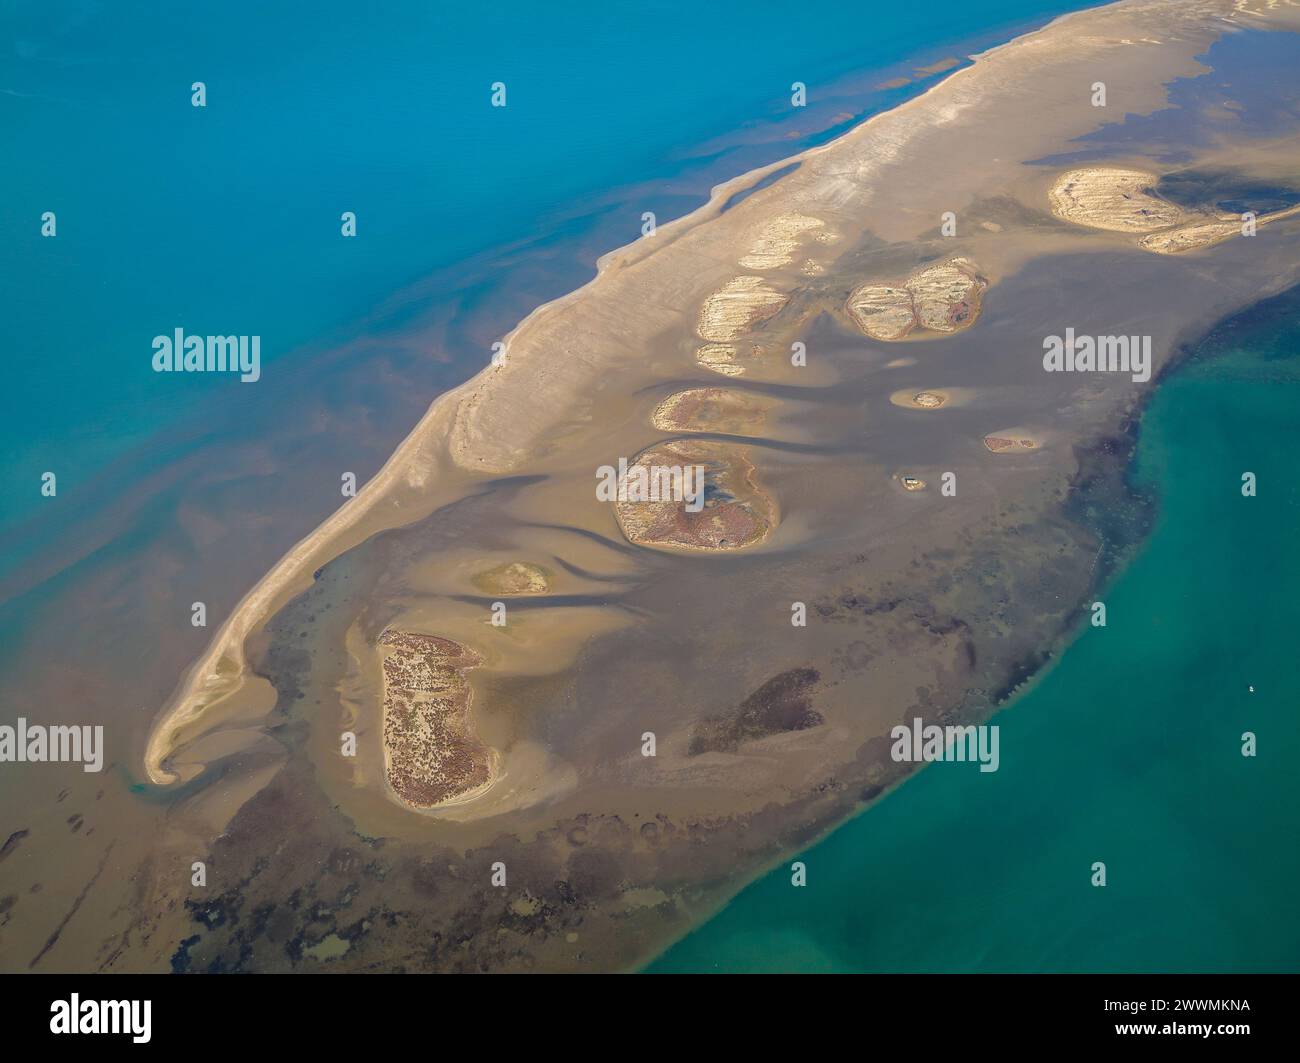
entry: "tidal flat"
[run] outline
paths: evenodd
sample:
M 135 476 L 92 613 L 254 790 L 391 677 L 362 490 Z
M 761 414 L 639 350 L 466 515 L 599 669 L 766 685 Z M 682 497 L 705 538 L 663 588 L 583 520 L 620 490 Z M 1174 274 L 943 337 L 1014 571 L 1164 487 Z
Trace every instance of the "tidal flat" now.
M 1300 11 L 1217 2 L 1128 1 L 1066 17 L 984 54 L 922 95 L 820 147 L 719 185 L 707 206 L 604 258 L 592 283 L 531 313 L 506 340 L 505 361 L 440 398 L 377 476 L 253 588 L 159 714 L 142 759 L 159 796 L 170 793 L 169 833 L 137 878 L 137 933 L 176 970 L 282 970 L 313 962 L 353 970 L 609 970 L 639 966 L 769 866 L 876 799 L 909 771 L 888 757 L 890 727 L 915 718 L 946 725 L 982 721 L 1050 657 L 1114 558 L 1086 509 L 1124 510 L 1131 419 L 1183 345 L 1218 320 L 1299 281 L 1296 220 L 1276 190 L 1296 162 L 1294 118 L 1275 115 L 1263 130 L 1201 105 L 1187 115 L 1176 90 L 1209 74 L 1215 42 L 1227 34 L 1300 30 Z M 464 787 L 424 779 L 416 802 L 392 782 L 381 647 L 396 633 L 474 663 L 454 681 L 474 753 L 460 764 Z M 1130 226 L 1088 225 L 1052 191 L 1084 164 L 1157 181 L 1133 186 L 1181 226 L 1192 207 L 1159 198 L 1159 185 L 1181 170 L 1227 176 L 1203 195 L 1204 211 L 1266 187 L 1277 215 L 1252 236 L 1146 247 Z M 741 538 L 636 523 L 593 491 L 597 468 L 651 452 L 726 465 L 704 508 L 748 507 Z M 1150 336 L 1153 374 L 1045 372 L 1042 342 L 1069 329 L 1086 336 Z M 1106 149 L 1087 139 L 1110 127 L 1174 112 L 1181 124 L 1177 161 L 1155 137 Z M 221 878 L 203 897 L 156 869 L 198 842 Z M 1089 85 L 1106 82 L 1109 106 L 1092 106 Z M 1089 219 L 1113 199 L 1089 194 Z

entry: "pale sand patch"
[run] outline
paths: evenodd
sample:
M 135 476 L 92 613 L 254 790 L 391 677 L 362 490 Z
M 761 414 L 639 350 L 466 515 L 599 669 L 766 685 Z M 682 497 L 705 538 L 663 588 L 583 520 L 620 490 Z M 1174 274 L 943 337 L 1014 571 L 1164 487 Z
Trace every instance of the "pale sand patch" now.
M 736 363 L 739 352 L 737 346 L 726 344 L 711 343 L 700 346 L 696 351 L 696 361 L 703 367 L 725 376 L 737 376 L 745 374 L 745 367 Z
M 1149 235 L 1139 242 L 1143 249 L 1160 254 L 1174 254 L 1207 247 L 1244 234 L 1242 218 L 1236 215 L 1221 215 L 1216 218 L 1195 222 L 1170 230 Z M 1258 216 L 1255 220 L 1256 230 L 1272 222 L 1300 215 L 1300 205 Z
M 972 324 L 978 314 L 983 283 L 975 273 L 970 263 L 963 259 L 955 259 L 950 262 L 923 269 L 910 278 L 907 285 L 912 292 L 916 306 L 917 322 L 920 328 L 937 332 L 955 332 Z
M 1071 223 L 1108 231 L 1147 234 L 1138 243 L 1143 249 L 1158 254 L 1176 254 L 1208 247 L 1243 234 L 1243 220 L 1239 215 L 1184 209 L 1160 197 L 1153 191 L 1159 180 L 1156 174 L 1141 170 L 1113 167 L 1089 167 L 1060 174 L 1049 192 L 1053 213 Z M 1255 228 L 1300 214 L 1299 206 L 1258 216 L 1255 220 Z
M 547 594 L 550 586 L 550 573 L 540 565 L 523 561 L 514 561 L 504 563 L 472 575 L 471 582 L 486 593 L 507 596 L 518 596 Z
M 751 331 L 754 326 L 771 317 L 785 305 L 789 297 L 773 288 L 760 276 L 742 275 L 734 278 L 707 298 L 700 309 L 697 333 L 703 339 L 719 343 L 733 341 Z
M 893 392 L 889 397 L 891 404 L 905 408 L 921 410 L 936 410 L 952 405 L 954 396 L 950 389 L 936 388 L 907 388 Z
M 1046 435 L 1040 430 L 1021 427 L 1014 427 L 990 433 L 984 437 L 983 443 L 990 452 L 998 454 L 1021 453 L 1042 449 L 1046 443 Z
M 910 332 L 916 323 L 915 308 L 912 294 L 907 288 L 884 285 L 867 285 L 857 289 L 850 297 L 846 308 L 862 330 L 873 339 L 884 341 L 900 340 Z
M 1181 223 L 1188 218 L 1187 212 L 1152 192 L 1158 181 L 1158 176 L 1148 171 L 1113 167 L 1087 167 L 1062 173 L 1048 191 L 1052 209 L 1058 217 L 1071 223 L 1109 231 L 1144 233 Z
M 176 781 L 162 765 L 180 736 L 212 721 L 235 691 L 258 682 L 245 669 L 244 641 L 295 592 L 309 585 L 313 571 L 378 527 L 413 518 L 396 499 L 466 469 L 474 475 L 501 475 L 534 462 L 555 427 L 572 419 L 574 403 L 620 368 L 638 363 L 653 338 L 680 321 L 689 328 L 699 299 L 726 283 L 727 272 L 747 248 L 737 234 L 751 233 L 763 217 L 796 210 L 832 219 L 848 245 L 868 227 L 881 240 L 909 240 L 913 224 L 898 207 L 899 188 L 915 189 L 920 181 L 943 196 L 1002 188 L 1020 172 L 1019 159 L 1038 157 L 1096 129 L 1100 121 L 1088 108 L 1072 108 L 1073 92 L 1044 74 L 1061 68 L 1073 73 L 1115 63 L 1119 38 L 1150 44 L 1128 46 L 1137 114 L 1164 107 L 1164 84 L 1202 69 L 1195 58 L 1231 24 L 1251 25 L 1264 17 L 1280 26 L 1297 23 L 1290 11 L 1249 12 L 1223 0 L 1140 0 L 1062 16 L 1048 26 L 974 57 L 974 62 L 910 101 L 876 115 L 826 144 L 719 184 L 701 209 L 660 227 L 654 240 L 638 240 L 601 258 L 596 278 L 571 294 L 537 308 L 506 337 L 508 360 L 439 397 L 381 470 L 353 499 L 289 551 L 241 600 L 159 714 L 144 754 L 146 773 L 158 785 Z M 796 161 L 798 171 L 727 209 L 733 196 Z M 996 127 L 979 128 L 980 150 L 963 149 L 960 132 L 995 113 L 1004 117 Z M 1053 128 L 1046 133 L 1035 116 L 1051 113 Z
M 683 431 L 709 432 L 739 435 L 756 435 L 762 430 L 770 412 L 776 405 L 776 400 L 760 394 L 728 388 L 692 388 L 676 393 L 663 400 L 651 414 L 651 423 L 659 430 L 668 432 Z

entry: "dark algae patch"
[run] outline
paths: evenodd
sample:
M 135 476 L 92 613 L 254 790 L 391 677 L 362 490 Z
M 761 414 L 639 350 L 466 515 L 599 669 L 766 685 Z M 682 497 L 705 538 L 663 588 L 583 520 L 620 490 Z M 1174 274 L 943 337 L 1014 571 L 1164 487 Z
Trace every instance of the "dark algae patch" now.
M 690 744 L 690 755 L 719 751 L 733 751 L 743 742 L 781 733 L 804 730 L 822 724 L 825 720 L 812 706 L 811 693 L 820 678 L 818 671 L 812 668 L 795 668 L 773 677 L 742 701 L 734 712 L 706 718 L 697 727 Z

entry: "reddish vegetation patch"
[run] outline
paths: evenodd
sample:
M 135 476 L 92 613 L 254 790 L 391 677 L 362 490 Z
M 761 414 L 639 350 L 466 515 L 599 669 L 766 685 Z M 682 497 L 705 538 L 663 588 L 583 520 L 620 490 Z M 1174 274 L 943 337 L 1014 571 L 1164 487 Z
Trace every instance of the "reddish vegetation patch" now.
M 1037 445 L 1034 440 L 1025 438 L 1016 439 L 1004 437 L 989 436 L 984 439 L 985 446 L 991 451 L 995 453 L 1011 449 L 1034 449 Z
M 705 489 L 702 507 L 680 499 L 616 501 L 615 510 L 620 527 L 630 541 L 643 545 L 720 551 L 741 549 L 766 540 L 779 519 L 772 499 L 754 482 L 754 469 L 741 447 L 709 441 L 691 440 L 658 445 L 636 456 L 632 471 L 640 467 L 650 470 L 691 469 L 702 474 Z M 698 476 L 690 481 L 698 489 Z
M 481 658 L 457 642 L 435 636 L 386 630 L 379 639 L 380 644 L 393 648 L 384 658 L 384 740 L 388 781 L 396 795 L 414 807 L 429 808 L 488 783 L 491 777 L 490 751 L 473 736 L 468 714 L 473 693 L 463 672 L 476 666 Z

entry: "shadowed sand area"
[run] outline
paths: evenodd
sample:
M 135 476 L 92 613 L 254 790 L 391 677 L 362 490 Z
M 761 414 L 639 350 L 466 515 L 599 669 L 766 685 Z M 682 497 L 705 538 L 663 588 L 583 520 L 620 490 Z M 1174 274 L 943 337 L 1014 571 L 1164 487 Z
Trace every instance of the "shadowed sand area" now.
M 1113 560 L 1108 539 L 1081 514 L 1133 510 L 1123 477 L 1131 416 L 1184 341 L 1226 314 L 1297 281 L 1299 219 L 1280 209 L 1249 239 L 1193 227 L 1227 224 L 1153 192 L 1171 168 L 1165 148 L 1104 151 L 1086 138 L 1140 116 L 1158 126 L 1175 84 L 1205 73 L 1214 42 L 1237 30 L 1300 29 L 1300 8 L 1212 0 L 1132 0 L 1071 15 L 983 55 L 918 97 L 813 150 L 718 185 L 706 206 L 601 259 L 595 280 L 531 312 L 506 339 L 505 360 L 439 398 L 379 473 L 251 590 L 161 711 L 142 759 L 158 787 L 191 780 L 177 808 L 201 804 L 207 779 L 240 780 L 240 761 L 204 744 L 226 732 L 257 733 L 283 751 L 275 769 L 244 781 L 239 802 L 202 841 L 235 885 L 223 903 L 277 911 L 330 860 L 352 867 L 348 910 L 362 921 L 337 968 L 505 970 L 632 968 L 714 909 L 756 873 L 861 808 L 909 773 L 889 757 L 888 729 L 903 719 L 979 722 L 1046 661 Z M 1272 115 L 1270 128 L 1200 124 L 1179 150 L 1243 178 L 1296 169 L 1295 118 Z M 1044 372 L 1042 341 L 1070 329 L 1081 335 L 1151 336 L 1152 384 L 1123 373 Z M 702 466 L 704 501 L 602 499 L 598 469 Z M 194 968 L 230 960 L 267 970 L 293 963 L 244 924 L 209 922 L 184 954 Z M 184 887 L 153 875 L 141 905 L 181 913 Z M 1111 108 L 1091 107 L 1089 85 L 1107 82 Z M 340 732 L 357 734 L 356 757 L 338 755 Z M 509 867 L 509 888 L 491 887 L 494 863 Z M 504 624 L 491 622 L 496 597 L 507 598 Z M 956 236 L 942 234 L 945 212 L 957 215 Z M 182 912 L 170 938 L 193 930 Z M 1177 112 L 1195 125 L 1211 111 Z

